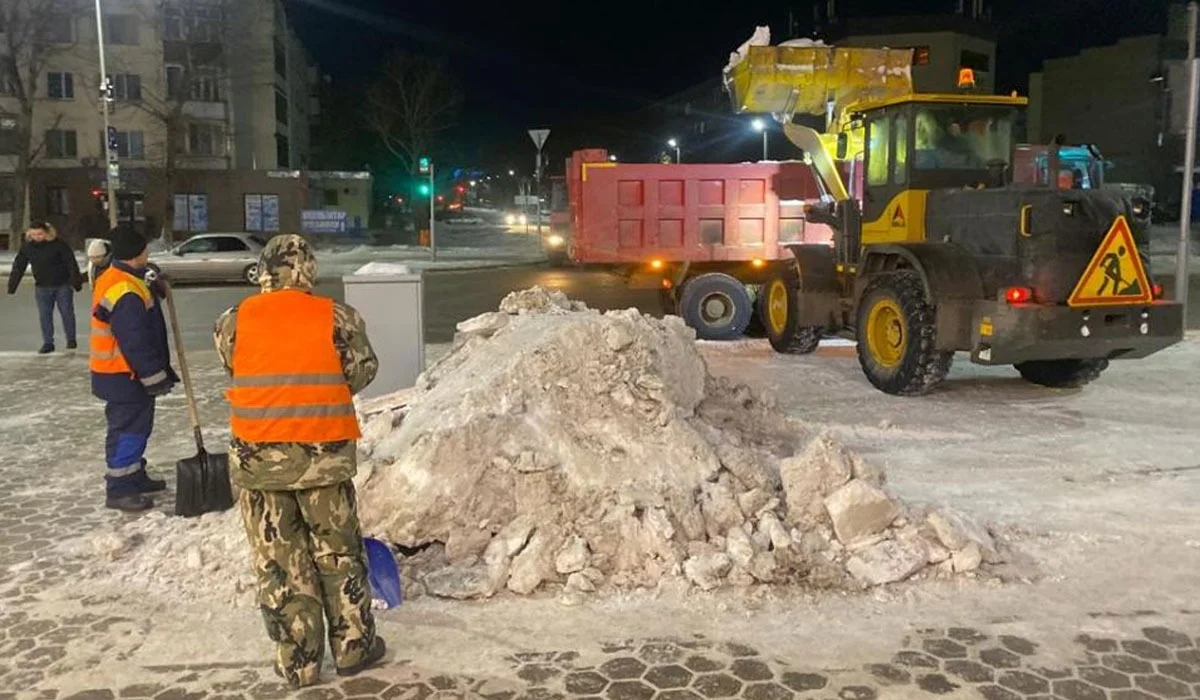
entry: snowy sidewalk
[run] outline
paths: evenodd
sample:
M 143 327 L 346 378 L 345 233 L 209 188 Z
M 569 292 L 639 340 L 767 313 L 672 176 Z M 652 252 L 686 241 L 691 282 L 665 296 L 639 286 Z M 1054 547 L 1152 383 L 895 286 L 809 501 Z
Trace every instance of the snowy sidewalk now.
M 914 697 L 1099 700 L 1200 697 L 1200 607 L 1196 602 L 1196 576 L 1200 568 L 1200 468 L 1200 337 L 1147 360 L 1115 364 L 1098 383 L 1081 391 L 1052 391 L 1024 384 L 1007 368 L 985 369 L 959 363 L 941 389 L 925 399 L 890 398 L 870 389 L 846 348 L 831 346 L 807 357 L 774 356 L 761 340 L 701 346 L 713 373 L 772 391 L 787 414 L 822 425 L 887 470 L 897 494 L 913 502 L 946 502 L 993 521 L 1021 557 L 1007 583 L 987 585 L 969 580 L 903 585 L 856 594 L 762 587 L 703 595 L 666 588 L 586 601 L 566 608 L 555 597 L 522 599 L 503 596 L 478 605 L 419 598 L 378 616 L 390 650 L 384 666 L 354 679 L 337 679 L 327 667 L 325 685 L 293 695 L 279 685 L 269 666 L 270 645 L 254 609 L 200 605 L 79 579 L 84 567 L 72 552 L 121 561 L 120 553 L 98 546 L 96 536 L 127 517 L 102 508 L 103 407 L 88 395 L 85 357 L 0 356 L 4 410 L 0 424 L 0 700 L 247 699 L 560 700 L 716 700 L 871 700 Z M 175 460 L 193 453 L 182 398 L 175 394 L 162 401 L 149 457 L 164 475 Z M 214 450 L 225 440 L 224 382 L 212 352 L 194 354 L 202 420 Z M 163 528 L 188 528 L 188 522 L 163 515 Z M 167 554 L 187 562 L 187 551 Z

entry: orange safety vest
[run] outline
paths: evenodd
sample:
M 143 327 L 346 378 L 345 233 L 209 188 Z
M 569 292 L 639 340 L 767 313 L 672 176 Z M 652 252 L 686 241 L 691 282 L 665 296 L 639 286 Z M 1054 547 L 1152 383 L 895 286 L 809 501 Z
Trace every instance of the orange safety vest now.
M 155 306 L 156 301 L 145 282 L 140 278 L 114 266 L 109 266 L 96 281 L 93 287 L 90 344 L 90 356 L 89 365 L 92 372 L 104 374 L 134 374 L 116 342 L 110 323 L 97 319 L 95 312 L 101 307 L 111 312 L 121 298 L 128 293 L 135 293 L 142 301 L 148 310 Z
M 344 375 L 340 356 L 333 342 L 334 326 L 333 300 L 287 289 L 260 294 L 247 299 L 238 306 L 232 359 L 233 385 L 226 393 L 231 406 L 231 430 L 236 438 L 249 442 L 293 442 L 318 443 L 357 439 L 361 435 L 349 385 Z

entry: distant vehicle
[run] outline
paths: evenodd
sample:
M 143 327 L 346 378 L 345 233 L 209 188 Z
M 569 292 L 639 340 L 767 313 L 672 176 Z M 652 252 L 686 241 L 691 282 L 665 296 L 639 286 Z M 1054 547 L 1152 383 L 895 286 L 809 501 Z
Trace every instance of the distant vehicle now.
M 147 269 L 147 279 L 152 280 L 164 272 L 172 281 L 185 282 L 242 282 L 252 285 L 258 285 L 258 259 L 267 240 L 259 236 L 247 234 L 199 234 L 166 251 L 152 254 Z
M 525 225 L 529 222 L 529 218 L 525 213 L 518 211 L 505 212 L 504 220 L 506 225 L 511 226 L 521 226 Z

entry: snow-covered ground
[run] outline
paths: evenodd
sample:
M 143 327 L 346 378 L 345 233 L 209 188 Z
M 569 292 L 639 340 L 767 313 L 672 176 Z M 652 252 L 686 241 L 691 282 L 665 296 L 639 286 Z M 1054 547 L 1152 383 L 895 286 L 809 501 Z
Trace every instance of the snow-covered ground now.
M 1010 369 L 976 367 L 960 361 L 945 384 L 926 398 L 891 398 L 872 389 L 860 373 L 852 346 L 829 342 L 810 357 L 777 356 L 761 341 L 706 343 L 701 347 L 712 373 L 772 393 L 781 412 L 834 432 L 868 459 L 887 468 L 890 484 L 900 497 L 917 503 L 948 503 L 990 522 L 1016 553 L 1004 582 L 916 583 L 862 594 L 755 588 L 714 594 L 682 593 L 671 588 L 587 601 L 564 608 L 555 598 L 517 600 L 503 597 L 477 605 L 418 598 L 378 617 L 394 663 L 372 674 L 380 687 L 439 675 L 511 679 L 513 653 L 578 652 L 592 659 L 601 646 L 626 639 L 703 639 L 744 644 L 768 653 L 773 662 L 832 678 L 829 697 L 921 697 L 915 686 L 879 687 L 879 695 L 863 695 L 879 678 L 864 672 L 935 629 L 966 628 L 986 638 L 1033 640 L 1031 657 L 1013 662 L 1033 667 L 1096 663 L 1074 641 L 1080 635 L 1121 640 L 1164 626 L 1197 637 L 1196 576 L 1200 572 L 1200 336 L 1142 361 L 1116 362 L 1097 383 L 1081 390 L 1061 391 L 1026 385 Z M 16 610 L 1 645 L 0 682 L 25 681 L 29 689 L 59 689 L 61 697 L 86 688 L 118 688 L 148 680 L 210 690 L 241 675 L 270 681 L 269 645 L 257 614 L 152 597 L 141 591 L 90 586 L 80 591 L 55 552 L 77 538 L 89 537 L 123 517 L 96 507 L 102 494 L 102 407 L 88 395 L 84 356 L 0 354 L 0 616 Z M 181 395 L 162 402 L 149 457 L 162 468 L 193 452 Z M 220 449 L 226 410 L 221 394 L 224 382 L 212 352 L 195 353 L 201 416 L 213 449 Z M 65 628 L 67 643 L 21 646 L 20 636 Z M 79 633 L 79 618 L 110 621 Z M 853 683 L 861 689 L 848 695 L 835 689 Z M 973 697 L 970 686 L 949 697 Z

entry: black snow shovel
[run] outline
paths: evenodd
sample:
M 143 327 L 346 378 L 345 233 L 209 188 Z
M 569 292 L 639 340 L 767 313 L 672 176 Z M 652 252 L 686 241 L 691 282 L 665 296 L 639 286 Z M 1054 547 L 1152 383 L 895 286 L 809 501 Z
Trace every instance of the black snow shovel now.
M 162 281 L 166 303 L 188 405 L 189 416 L 198 452 L 195 456 L 177 461 L 176 476 L 175 515 L 186 517 L 194 517 L 207 513 L 227 510 L 234 505 L 228 465 L 228 454 L 209 454 L 204 446 L 195 397 L 185 354 L 184 345 L 171 289 L 166 280 Z

